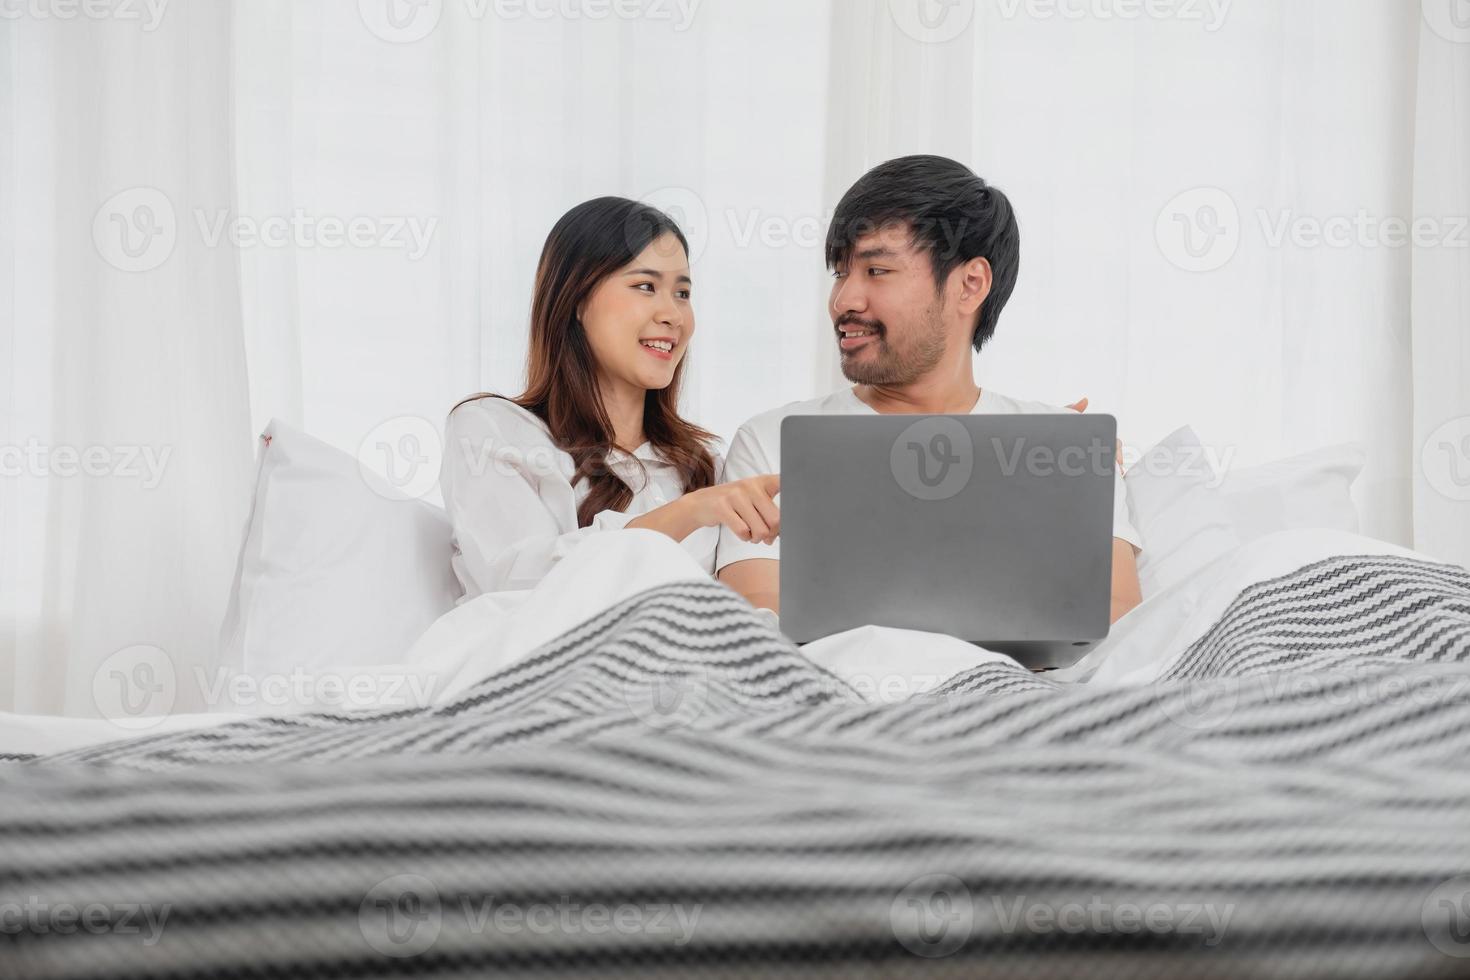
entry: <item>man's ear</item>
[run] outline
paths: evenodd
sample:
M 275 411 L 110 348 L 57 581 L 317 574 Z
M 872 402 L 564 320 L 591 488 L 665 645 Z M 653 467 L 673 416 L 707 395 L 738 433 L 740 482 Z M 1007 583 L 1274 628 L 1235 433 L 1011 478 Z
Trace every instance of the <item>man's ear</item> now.
M 993 284 L 992 270 L 989 261 L 982 257 L 977 257 L 963 264 L 955 270 L 960 290 L 959 297 L 959 310 L 967 318 L 977 313 L 988 296 Z

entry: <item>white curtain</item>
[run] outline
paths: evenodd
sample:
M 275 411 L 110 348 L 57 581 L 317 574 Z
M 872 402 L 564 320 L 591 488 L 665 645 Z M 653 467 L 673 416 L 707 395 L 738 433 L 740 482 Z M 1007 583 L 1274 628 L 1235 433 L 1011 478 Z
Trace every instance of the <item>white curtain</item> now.
M 437 428 L 452 401 L 470 391 L 520 389 L 532 272 L 545 232 L 571 204 L 604 193 L 649 198 L 682 218 L 694 242 L 698 325 L 686 411 L 724 437 L 753 412 L 836 387 L 821 244 L 830 208 L 865 168 L 899 153 L 938 152 L 967 161 L 1016 200 L 1023 233 L 1022 277 L 994 342 L 976 360 L 981 382 L 1013 395 L 1060 401 L 1088 395 L 1136 450 L 1187 422 L 1237 467 L 1347 439 L 1363 440 L 1371 460 L 1357 491 L 1367 533 L 1470 564 L 1469 249 L 1456 247 L 1455 219 L 1470 213 L 1470 54 L 1464 0 L 1319 0 L 1162 3 L 894 0 L 665 0 L 596 5 L 478 0 L 173 0 L 138 19 L 0 17 L 0 332 L 9 366 L 2 445 L 173 449 L 157 487 L 116 474 L 63 477 L 46 465 L 0 479 L 4 645 L 0 650 L 0 708 L 89 714 L 91 683 L 112 650 L 154 644 L 181 666 L 210 659 L 248 500 L 253 434 L 276 415 L 354 454 L 375 432 Z M 134 188 L 162 193 L 176 231 L 166 261 L 107 251 L 93 237 L 152 229 L 159 200 Z M 1396 220 L 1434 223 L 1419 245 L 1384 244 Z
M 1413 475 L 1413 546 L 1448 561 L 1470 565 L 1470 246 L 1464 234 L 1459 248 L 1415 247 L 1412 272 L 1413 423 L 1412 456 L 1406 461 Z M 1463 225 L 1470 217 L 1470 4 L 1461 0 L 1426 0 L 1418 61 L 1413 213 L 1426 216 L 1459 216 Z
M 236 255 L 228 247 L 209 248 L 189 231 L 193 213 L 233 206 L 230 9 L 214 3 L 175 4 L 155 21 L 141 4 L 115 10 L 116 16 L 59 18 L 65 7 L 7 5 L 0 27 L 0 275 L 0 340 L 6 355 L 0 494 L 3 510 L 0 616 L 7 626 L 0 649 L 0 709 L 95 716 L 94 684 L 107 685 L 109 671 L 143 666 L 175 677 L 212 658 L 248 497 L 251 445 Z M 176 709 L 198 708 L 181 685 Z
M 312 222 L 361 215 L 399 218 L 426 231 L 424 248 L 396 247 L 387 232 L 367 247 L 248 249 L 241 253 L 255 425 L 275 414 L 353 452 L 375 427 L 426 419 L 437 427 L 454 400 L 477 390 L 517 393 L 522 388 L 531 286 L 541 243 L 558 217 L 577 202 L 608 194 L 648 199 L 680 216 L 692 238 L 698 324 L 687 402 L 691 415 L 727 437 L 754 409 L 811 393 L 826 338 L 818 329 L 826 285 L 817 247 L 823 224 L 827 4 L 768 0 L 619 4 L 644 16 L 625 20 L 603 4 L 601 17 L 546 17 L 560 6 L 541 0 L 519 5 L 457 0 L 418 5 L 396 0 L 343 3 L 272 1 L 236 5 L 241 213 L 257 217 L 302 211 Z

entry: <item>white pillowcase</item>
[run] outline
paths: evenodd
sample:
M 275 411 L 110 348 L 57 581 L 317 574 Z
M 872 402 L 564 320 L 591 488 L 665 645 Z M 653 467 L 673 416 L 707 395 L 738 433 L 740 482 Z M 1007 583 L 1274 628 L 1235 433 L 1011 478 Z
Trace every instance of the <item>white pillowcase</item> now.
M 1360 530 L 1359 516 L 1350 495 L 1351 487 L 1366 465 L 1366 452 L 1360 443 L 1350 443 L 1323 448 L 1312 452 L 1246 469 L 1228 472 L 1220 489 L 1232 522 L 1243 542 L 1279 531 L 1298 528 L 1329 528 L 1354 533 Z
M 1166 437 L 1126 469 L 1124 479 L 1131 518 L 1143 541 L 1137 563 L 1142 597 L 1148 598 L 1238 547 L 1241 543 L 1223 500 L 1215 488 L 1219 480 L 1192 428 L 1185 426 Z
M 1255 467 L 1217 474 L 1191 426 L 1177 429 L 1136 461 L 1124 474 L 1131 517 L 1143 540 L 1138 562 L 1141 592 L 1145 599 L 1182 580 L 1243 544 L 1274 532 L 1298 528 L 1327 528 L 1357 533 L 1360 522 L 1349 491 L 1367 459 L 1360 443 L 1341 444 Z
M 255 495 L 221 638 L 222 665 L 255 678 L 289 676 L 295 671 L 314 676 L 341 674 L 346 667 L 399 663 L 413 643 L 438 617 L 453 608 L 462 593 L 451 568 L 451 524 L 442 509 L 402 495 L 382 479 L 361 469 L 356 458 L 274 419 L 262 437 Z

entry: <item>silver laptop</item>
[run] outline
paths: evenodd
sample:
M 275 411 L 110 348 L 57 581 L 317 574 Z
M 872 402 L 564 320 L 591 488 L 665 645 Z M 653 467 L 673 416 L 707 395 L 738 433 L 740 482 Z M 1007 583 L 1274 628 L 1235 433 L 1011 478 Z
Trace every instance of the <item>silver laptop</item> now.
M 1005 653 L 1034 669 L 1072 665 L 1109 632 L 1116 422 L 1110 414 L 790 416 L 782 421 L 780 629 L 799 643 L 867 624 L 948 634 Z

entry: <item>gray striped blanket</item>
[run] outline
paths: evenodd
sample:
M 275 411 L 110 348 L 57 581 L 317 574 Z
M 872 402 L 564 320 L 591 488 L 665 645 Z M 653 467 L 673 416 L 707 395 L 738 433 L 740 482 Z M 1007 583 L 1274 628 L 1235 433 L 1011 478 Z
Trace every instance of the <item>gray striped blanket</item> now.
M 453 700 L 427 709 L 256 719 L 210 730 L 147 737 L 0 767 L 0 977 L 695 976 L 745 975 L 1123 977 L 1365 977 L 1470 975 L 1470 572 L 1453 566 L 1362 555 L 1326 560 L 1246 589 L 1155 685 L 1106 689 L 1061 684 L 1012 666 L 987 663 L 903 704 L 875 705 L 807 659 L 716 583 L 659 587 L 607 611 Z

